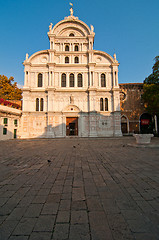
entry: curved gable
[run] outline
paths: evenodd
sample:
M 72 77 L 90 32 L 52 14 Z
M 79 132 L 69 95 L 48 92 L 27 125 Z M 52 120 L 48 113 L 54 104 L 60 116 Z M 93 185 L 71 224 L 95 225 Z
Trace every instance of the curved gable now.
M 40 51 L 35 53 L 31 56 L 30 57 L 28 60 L 29 63 L 34 64 L 47 64 L 49 60 L 49 54 L 47 50 L 43 50 L 45 51 Z
M 55 25 L 51 32 L 51 33 L 56 35 L 57 36 L 69 36 L 70 32 L 71 34 L 73 30 L 76 37 L 77 36 L 87 36 L 91 34 L 90 28 L 83 22 L 80 20 L 76 19 L 72 19 L 68 17 L 67 19 L 61 21 Z
M 104 64 L 102 63 L 106 64 L 110 64 L 115 63 L 114 58 L 113 58 L 108 54 L 104 52 L 100 51 L 94 51 L 94 57 L 93 55 L 94 60 L 93 58 L 94 62 L 96 62 L 98 64 Z

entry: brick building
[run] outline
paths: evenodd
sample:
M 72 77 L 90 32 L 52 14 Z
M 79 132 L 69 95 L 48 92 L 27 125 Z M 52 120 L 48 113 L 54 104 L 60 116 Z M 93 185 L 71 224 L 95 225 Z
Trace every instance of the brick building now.
M 142 100 L 143 88 L 143 83 L 127 83 L 123 84 L 120 84 L 120 99 L 121 119 L 121 125 L 122 133 L 124 134 L 128 134 L 141 131 L 140 130 L 140 119 L 145 112 L 144 105 Z

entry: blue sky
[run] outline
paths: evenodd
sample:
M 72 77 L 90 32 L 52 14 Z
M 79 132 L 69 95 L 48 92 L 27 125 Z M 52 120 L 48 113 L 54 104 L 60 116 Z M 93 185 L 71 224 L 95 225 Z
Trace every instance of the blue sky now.
M 111 55 L 117 53 L 117 59 L 120 63 L 119 70 L 119 83 L 142 82 L 152 71 L 155 56 L 159 55 L 159 0 L 117 0 L 111 1 L 103 0 L 99 1 L 95 0 L 73 0 L 74 8 L 74 15 L 77 16 L 88 25 L 93 24 L 95 31 L 95 38 L 94 49 L 104 51 Z M 24 69 L 22 63 L 24 61 L 26 53 L 30 55 L 40 50 L 49 49 L 49 41 L 47 36 L 48 28 L 51 21 L 54 25 L 66 16 L 70 15 L 69 8 L 69 0 L 63 0 L 0 0 L 0 70 L 0 74 L 8 77 L 13 76 L 15 80 L 19 85 L 23 85 L 23 73 Z

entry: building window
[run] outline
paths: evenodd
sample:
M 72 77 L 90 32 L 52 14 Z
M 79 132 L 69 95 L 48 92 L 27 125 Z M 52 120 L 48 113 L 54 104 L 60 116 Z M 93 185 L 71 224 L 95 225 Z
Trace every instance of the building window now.
M 42 87 L 43 83 L 42 85 L 42 74 L 40 72 L 38 75 L 38 87 Z
M 105 74 L 101 74 L 101 87 L 106 87 L 106 81 Z
M 79 58 L 77 57 L 75 57 L 75 63 L 79 63 Z
M 66 87 L 66 74 L 64 72 L 61 77 L 61 87 Z
M 18 125 L 18 121 L 19 120 L 15 119 L 14 122 L 15 127 L 19 126 Z
M 43 98 L 38 99 L 40 98 L 36 98 L 36 111 L 43 111 L 44 107 L 44 102 Z
M 44 101 L 42 97 L 40 100 L 40 111 L 43 111 Z
M 108 98 L 105 98 L 105 111 L 108 111 Z
M 104 111 L 104 109 L 103 98 L 100 98 L 100 111 Z
M 69 63 L 69 57 L 65 57 L 65 63 Z
M 3 135 L 7 135 L 7 128 L 3 128 Z
M 102 99 L 104 98 L 100 98 L 100 111 L 108 111 L 108 98 Z
M 74 37 L 74 34 L 72 33 L 71 32 L 69 36 L 71 37 Z
M 78 74 L 78 87 L 83 87 L 82 74 Z
M 74 74 L 71 73 L 70 76 L 70 87 L 74 87 Z
M 67 44 L 65 47 L 65 51 L 69 51 L 69 46 Z
M 8 118 L 4 118 L 4 120 L 3 121 L 5 126 L 8 126 Z
M 39 111 L 39 98 L 36 98 L 36 111 Z
M 79 51 L 78 45 L 75 45 L 75 49 L 73 50 L 78 51 Z

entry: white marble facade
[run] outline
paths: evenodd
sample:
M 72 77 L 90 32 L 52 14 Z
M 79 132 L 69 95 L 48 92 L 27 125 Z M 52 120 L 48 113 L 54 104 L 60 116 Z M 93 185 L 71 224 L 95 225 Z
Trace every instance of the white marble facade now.
M 54 27 L 50 23 L 48 35 L 50 43 L 50 49 L 37 52 L 29 57 L 27 53 L 24 63 L 25 69 L 25 78 L 23 92 L 23 106 L 21 136 L 23 138 L 32 138 L 39 137 L 50 138 L 71 136 L 88 137 L 98 137 L 121 136 L 120 109 L 120 104 L 118 78 L 118 68 L 119 64 L 116 58 L 116 54 L 113 58 L 108 54 L 104 52 L 95 50 L 93 48 L 94 39 L 95 35 L 93 26 L 89 27 L 72 14 L 59 22 Z

